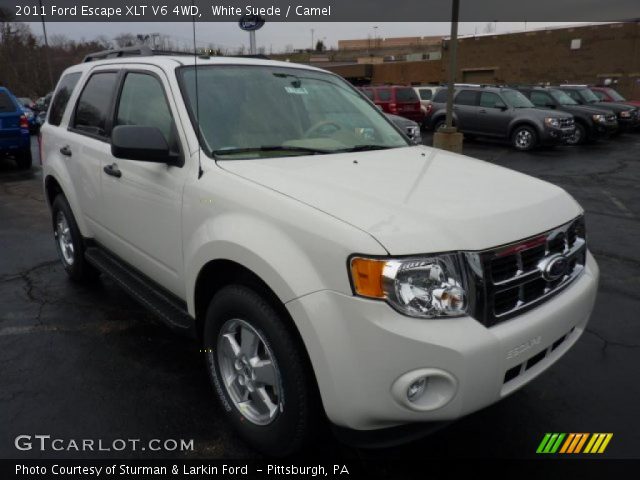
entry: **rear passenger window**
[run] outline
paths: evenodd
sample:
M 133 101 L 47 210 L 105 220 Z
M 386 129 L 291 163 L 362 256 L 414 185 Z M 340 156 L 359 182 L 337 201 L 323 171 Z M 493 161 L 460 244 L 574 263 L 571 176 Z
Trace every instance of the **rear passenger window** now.
M 129 125 L 155 127 L 161 131 L 172 150 L 177 151 L 177 140 L 173 123 L 173 118 L 165 96 L 163 86 L 157 78 L 150 74 L 138 73 L 128 73 L 125 78 L 118 107 L 116 125 Z
M 387 88 L 383 89 L 378 89 L 377 92 L 378 96 L 378 100 L 383 102 L 390 101 L 391 99 L 391 90 Z
M 453 102 L 457 105 L 468 105 L 472 106 L 477 105 L 477 92 L 472 90 L 461 90 L 455 98 Z
M 413 88 L 400 88 L 396 90 L 396 102 L 415 102 L 419 101 L 417 94 Z
M 106 136 L 107 121 L 112 103 L 113 94 L 118 74 L 114 72 L 95 73 L 87 83 L 78 101 L 73 125 L 76 129 L 100 136 Z
M 52 102 L 48 119 L 48 123 L 52 125 L 59 126 L 71 95 L 82 73 L 71 73 L 64 76 L 61 80 Z
M 7 93 L 3 91 L 0 91 L 0 112 L 16 112 L 17 108 L 13 101 Z

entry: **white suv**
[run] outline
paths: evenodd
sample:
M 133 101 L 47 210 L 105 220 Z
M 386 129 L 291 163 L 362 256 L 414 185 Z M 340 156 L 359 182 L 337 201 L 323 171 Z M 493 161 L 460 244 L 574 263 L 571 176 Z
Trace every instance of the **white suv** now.
M 424 146 L 414 146 L 369 100 L 336 75 L 312 67 L 257 59 L 162 56 L 118 51 L 92 57 L 62 73 L 42 135 L 45 191 L 52 213 L 54 234 L 63 266 L 73 280 L 86 281 L 101 272 L 111 277 L 177 331 L 193 332 L 202 343 L 214 389 L 231 423 L 248 442 L 271 455 L 286 455 L 313 437 L 318 422 L 327 418 L 341 432 L 376 432 L 404 424 L 452 420 L 496 402 L 532 380 L 562 356 L 583 333 L 595 300 L 599 269 L 587 248 L 582 208 L 564 191 L 553 185 L 488 163 Z

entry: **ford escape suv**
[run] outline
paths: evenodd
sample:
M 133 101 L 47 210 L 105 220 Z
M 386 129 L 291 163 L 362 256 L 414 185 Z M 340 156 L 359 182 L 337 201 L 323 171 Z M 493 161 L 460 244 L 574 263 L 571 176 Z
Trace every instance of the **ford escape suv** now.
M 569 145 L 577 145 L 615 133 L 618 129 L 618 123 L 616 115 L 613 111 L 579 104 L 565 92 L 556 88 L 533 86 L 521 86 L 516 88 L 525 95 L 538 108 L 557 110 L 573 115 L 575 123 L 575 134 L 566 140 Z
M 62 73 L 43 131 L 44 187 L 51 211 L 53 234 L 61 262 L 71 279 L 83 282 L 102 274 L 112 278 L 174 330 L 194 335 L 200 341 L 215 394 L 227 419 L 247 442 L 270 455 L 288 455 L 312 439 L 320 422 L 329 421 L 338 432 L 375 435 L 403 425 L 452 420 L 490 405 L 530 382 L 562 357 L 583 334 L 593 307 L 599 270 L 588 248 L 582 208 L 566 192 L 554 185 L 464 156 L 413 144 L 360 92 L 338 76 L 313 67 L 256 59 L 161 56 L 142 50 L 137 57 L 126 50 L 93 55 Z
M 526 151 L 542 145 L 555 145 L 564 143 L 575 134 L 575 126 L 573 116 L 567 113 L 550 110 L 536 109 L 534 104 L 521 93 L 511 88 L 484 86 L 468 86 L 456 85 L 454 92 L 454 102 L 453 121 L 457 129 L 469 137 L 481 136 L 508 140 L 516 150 Z M 446 115 L 447 88 L 436 92 L 429 118 L 430 127 L 437 131 L 445 125 Z

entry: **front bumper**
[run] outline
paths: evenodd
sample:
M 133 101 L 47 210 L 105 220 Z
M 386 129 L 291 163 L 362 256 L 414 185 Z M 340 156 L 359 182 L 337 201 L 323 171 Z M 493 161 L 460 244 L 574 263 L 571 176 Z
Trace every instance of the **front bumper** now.
M 327 290 L 313 293 L 287 303 L 287 307 L 299 329 L 310 356 L 326 412 L 331 422 L 341 427 L 357 430 L 374 430 L 413 422 L 440 421 L 452 420 L 492 404 L 526 384 L 558 360 L 577 340 L 585 329 L 595 301 L 599 272 L 593 257 L 589 253 L 585 272 L 573 284 L 544 304 L 506 322 L 487 328 L 471 317 L 436 320 L 425 320 L 406 317 L 396 312 L 385 303 L 342 294 Z M 408 402 L 404 396 L 408 382 L 418 375 L 431 375 L 425 392 L 426 400 L 417 407 Z
M 543 129 L 540 140 L 541 144 L 546 145 L 554 145 L 561 144 L 565 142 L 571 138 L 575 133 L 575 125 L 570 127 L 560 128 L 553 128 L 547 127 Z

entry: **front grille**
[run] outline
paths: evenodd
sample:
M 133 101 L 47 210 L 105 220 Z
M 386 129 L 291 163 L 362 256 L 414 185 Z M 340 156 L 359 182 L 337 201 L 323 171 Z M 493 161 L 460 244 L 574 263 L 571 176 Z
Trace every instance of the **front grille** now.
M 569 128 L 574 126 L 574 119 L 572 118 L 561 118 L 560 121 L 560 127 L 563 128 Z
M 610 114 L 612 115 L 607 115 L 606 118 L 607 123 L 613 123 L 617 122 L 617 118 L 616 114 Z
M 579 217 L 572 222 L 537 236 L 509 245 L 477 253 L 466 253 L 473 288 L 470 297 L 471 309 L 475 318 L 490 327 L 515 316 L 546 301 L 578 277 L 583 270 L 586 260 L 586 238 L 583 218 Z

